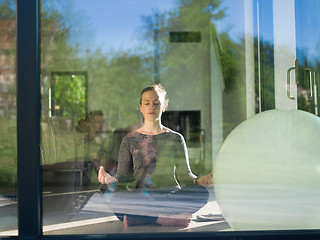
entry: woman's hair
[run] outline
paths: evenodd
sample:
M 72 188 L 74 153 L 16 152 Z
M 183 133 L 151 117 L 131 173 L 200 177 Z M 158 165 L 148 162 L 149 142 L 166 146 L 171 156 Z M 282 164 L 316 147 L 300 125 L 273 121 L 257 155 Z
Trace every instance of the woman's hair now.
M 160 99 L 160 100 L 165 106 L 167 108 L 169 100 L 167 99 L 167 95 L 166 91 L 162 85 L 158 83 L 157 83 L 150 85 L 146 87 L 141 91 L 140 98 L 140 106 L 142 103 L 142 97 L 143 93 L 150 91 L 153 91 L 157 93 Z
M 76 130 L 83 133 L 88 131 L 90 121 L 91 121 L 97 116 L 103 116 L 103 111 L 99 110 L 95 110 L 88 113 L 87 113 L 85 118 L 81 119 L 78 121 L 78 125 L 76 126 Z
M 103 111 L 101 110 L 95 110 L 93 111 L 92 111 L 86 114 L 86 118 L 84 119 L 87 121 L 89 121 L 96 116 L 103 116 Z

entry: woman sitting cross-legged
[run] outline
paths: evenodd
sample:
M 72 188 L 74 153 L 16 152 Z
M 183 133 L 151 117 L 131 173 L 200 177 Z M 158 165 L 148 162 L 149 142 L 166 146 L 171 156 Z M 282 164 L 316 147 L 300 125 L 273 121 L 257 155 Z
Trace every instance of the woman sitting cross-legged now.
M 98 176 L 100 183 L 108 185 L 108 191 L 104 194 L 104 198 L 108 205 L 119 219 L 127 226 L 150 224 L 159 224 L 165 226 L 175 226 L 188 227 L 193 213 L 197 211 L 207 203 L 208 199 L 208 195 L 207 186 L 212 186 L 212 173 L 199 178 L 194 175 L 190 168 L 186 144 L 182 135 L 166 127 L 161 124 L 161 117 L 167 106 L 166 92 L 160 84 L 154 84 L 143 89 L 141 93 L 140 104 L 140 110 L 144 118 L 143 126 L 134 131 L 127 134 L 122 141 L 119 151 L 117 173 L 115 177 L 107 173 L 101 165 Z

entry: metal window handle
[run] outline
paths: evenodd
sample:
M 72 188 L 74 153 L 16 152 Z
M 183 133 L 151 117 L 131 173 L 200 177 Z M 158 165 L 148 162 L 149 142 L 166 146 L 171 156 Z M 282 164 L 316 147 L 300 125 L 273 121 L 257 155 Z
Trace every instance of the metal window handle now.
M 287 97 L 290 99 L 295 100 L 295 97 L 291 96 L 291 89 L 290 84 L 291 86 L 291 82 L 290 79 L 291 81 L 290 75 L 291 71 L 295 70 L 296 68 L 297 67 L 292 67 L 288 69 L 287 72 Z
M 310 91 L 310 95 L 308 99 L 309 100 L 313 99 L 313 86 L 314 88 L 313 83 L 313 73 L 314 71 L 310 68 L 305 68 L 306 73 L 307 72 L 309 71 L 309 77 Z

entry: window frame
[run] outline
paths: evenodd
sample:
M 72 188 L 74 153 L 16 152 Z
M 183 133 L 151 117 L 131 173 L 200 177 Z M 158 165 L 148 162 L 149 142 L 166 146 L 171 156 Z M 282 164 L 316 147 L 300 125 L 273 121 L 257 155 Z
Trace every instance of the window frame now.
M 42 234 L 42 215 L 41 211 L 42 207 L 41 184 L 40 145 L 40 78 L 39 19 L 39 0 L 33 0 L 27 1 L 19 0 L 17 2 L 17 155 L 18 177 L 18 228 L 19 238 L 39 238 Z

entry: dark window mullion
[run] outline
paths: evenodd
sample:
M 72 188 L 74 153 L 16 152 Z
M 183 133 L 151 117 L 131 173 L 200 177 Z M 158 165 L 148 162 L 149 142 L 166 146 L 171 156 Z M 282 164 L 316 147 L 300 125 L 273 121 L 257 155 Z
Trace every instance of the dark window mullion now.
M 18 0 L 17 3 L 17 117 L 18 171 L 18 226 L 20 239 L 38 239 L 42 234 L 41 197 L 41 177 L 40 154 L 40 98 L 39 77 L 40 62 L 39 45 L 39 0 Z

